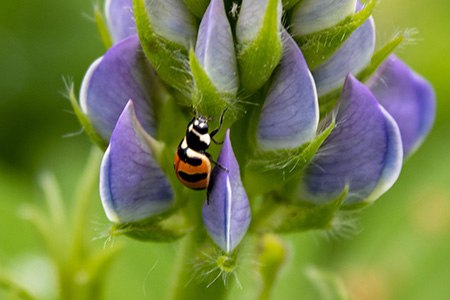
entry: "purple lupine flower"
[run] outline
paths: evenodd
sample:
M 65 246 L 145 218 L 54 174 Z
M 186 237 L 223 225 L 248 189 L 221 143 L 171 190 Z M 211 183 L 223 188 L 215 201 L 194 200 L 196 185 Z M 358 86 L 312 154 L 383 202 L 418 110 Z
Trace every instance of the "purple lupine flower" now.
M 306 169 L 300 192 L 300 198 L 317 203 L 330 201 L 336 198 L 348 185 L 348 194 L 344 202 L 349 204 L 362 201 L 373 201 L 390 188 L 399 176 L 403 156 L 400 133 L 397 125 L 391 116 L 384 110 L 371 93 L 368 88 L 356 80 L 353 76 L 348 75 L 336 113 L 336 127 L 321 146 L 312 162 Z
M 435 98 L 433 89 L 425 79 L 411 70 L 399 59 L 393 55 L 388 58 L 369 82 L 368 85 L 380 103 L 392 116 L 399 126 L 402 138 L 404 152 L 406 157 L 417 149 L 430 131 L 434 121 L 436 107 L 435 106 Z
M 105 153 L 100 176 L 101 197 L 108 218 L 114 223 L 146 224 L 153 230 L 170 230 L 159 223 L 186 209 L 195 198 L 209 199 L 202 208 L 203 226 L 192 216 L 191 223 L 200 231 L 205 228 L 212 240 L 225 253 L 232 253 L 244 238 L 253 219 L 255 232 L 263 221 L 255 217 L 271 201 L 284 208 L 276 221 L 291 231 L 327 227 L 329 222 L 319 223 L 320 216 L 308 219 L 307 214 L 333 203 L 349 209 L 373 202 L 391 187 L 399 176 L 403 162 L 423 141 L 433 123 L 435 111 L 434 93 L 430 84 L 393 55 L 384 54 L 385 62 L 370 78 L 367 74 L 376 69 L 380 54 L 375 53 L 375 23 L 370 15 L 376 1 L 363 6 L 356 0 L 336 1 L 314 0 L 291 1 L 289 24 L 282 25 L 282 2 L 275 0 L 256 1 L 243 0 L 239 12 L 231 15 L 228 1 L 210 0 L 208 6 L 196 5 L 193 1 L 135 0 L 133 17 L 130 1 L 107 2 L 106 8 L 108 24 L 115 44 L 88 69 L 80 91 L 81 109 L 93 130 L 109 146 Z M 170 167 L 177 144 L 182 137 L 188 120 L 186 106 L 211 119 L 211 128 L 216 125 L 221 112 L 226 108 L 225 125 L 228 129 L 207 192 L 202 196 L 189 192 L 178 182 Z M 305 216 L 301 225 L 289 224 L 293 215 Z M 276 231 L 280 226 L 274 223 L 265 224 L 265 229 Z M 255 199 L 259 199 L 263 204 L 254 208 Z M 213 153 L 221 146 L 212 145 Z

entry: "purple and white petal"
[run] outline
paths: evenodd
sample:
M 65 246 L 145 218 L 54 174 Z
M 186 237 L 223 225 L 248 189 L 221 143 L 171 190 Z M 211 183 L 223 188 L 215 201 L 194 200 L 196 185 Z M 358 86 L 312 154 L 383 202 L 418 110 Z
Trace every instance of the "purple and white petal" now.
M 239 166 L 235 157 L 230 140 L 230 131 L 228 130 L 217 162 L 228 170 L 225 170 L 217 166 L 214 169 L 211 176 L 211 181 L 208 190 L 208 197 L 209 203 L 204 204 L 202 213 L 205 226 L 209 235 L 215 243 L 228 253 L 232 251 L 240 242 L 244 236 L 249 226 L 251 219 L 251 213 L 248 199 L 245 190 L 241 181 Z
M 83 80 L 80 93 L 80 104 L 83 111 L 90 120 L 94 128 L 97 132 L 104 140 L 108 141 L 119 117 L 123 110 L 129 99 L 133 99 L 134 104 L 136 108 L 137 116 L 144 129 L 150 134 L 154 134 L 155 130 L 155 122 L 151 102 L 151 92 L 150 90 L 153 72 L 146 60 L 137 35 L 133 35 L 114 46 L 102 57 L 96 60 L 90 67 Z
M 301 51 L 294 40 L 290 36 L 287 32 L 283 32 L 284 47 L 282 60 L 273 75 L 273 80 L 263 107 L 257 131 L 257 138 L 259 146 L 264 150 L 288 149 L 298 147 L 313 139 L 317 130 L 319 119 L 319 112 L 318 101 L 315 84 Z
M 224 93 L 236 94 L 238 89 L 237 64 L 233 37 L 231 29 L 226 13 L 223 0 L 212 0 L 209 5 L 204 15 L 200 25 L 196 44 L 195 53 L 199 61 L 217 90 Z
M 375 200 L 391 187 L 398 177 L 401 169 L 403 156 L 400 133 L 397 125 L 393 119 L 382 107 L 367 87 L 349 75 L 346 80 L 340 102 L 337 109 L 336 118 L 336 127 L 320 148 L 312 162 L 307 168 L 301 183 L 299 195 L 300 199 L 318 204 L 326 203 L 338 197 L 347 186 L 350 190 L 343 204 L 352 204 L 365 201 L 369 202 Z
M 354 13 L 356 6 L 356 0 L 302 0 L 298 5 L 293 8 L 291 20 L 292 24 L 292 31 L 294 36 L 300 36 L 320 31 L 332 27 L 347 17 Z
M 400 129 L 405 157 L 414 152 L 421 144 L 431 129 L 435 119 L 436 109 L 435 96 L 434 91 L 430 83 L 410 69 L 407 65 L 395 56 L 391 55 L 383 64 L 367 84 L 379 102 L 392 116 L 398 124 Z
M 340 87 L 344 82 L 348 73 L 357 74 L 367 66 L 371 60 L 375 47 L 375 26 L 372 16 L 367 21 L 352 33 L 351 35 L 343 44 L 327 61 L 315 68 L 312 72 L 315 79 L 319 97 L 324 95 Z
M 194 16 L 191 15 L 184 2 L 179 0 L 145 0 L 145 5 L 150 23 L 154 32 L 172 42 L 185 46 L 186 49 L 190 49 L 194 44 L 197 33 L 197 22 Z
M 238 19 L 236 26 L 236 36 L 238 43 L 244 45 L 254 40 L 256 37 L 263 24 L 266 12 L 267 6 L 271 0 L 243 0 L 241 6 Z M 277 12 L 277 16 L 279 20 L 277 23 L 280 24 L 280 30 L 281 28 L 282 6 L 281 1 L 278 1 Z
M 130 99 L 121 115 L 113 132 L 109 146 L 104 155 L 100 171 L 100 193 L 103 206 L 109 220 L 116 223 L 131 222 L 136 222 L 161 213 L 170 208 L 173 202 L 174 196 L 172 188 L 154 157 L 152 145 L 155 141 L 146 133 L 139 123 L 135 113 L 135 107 Z
M 132 4 L 132 0 L 105 0 L 105 14 L 108 27 L 114 43 L 116 43 L 128 37 L 137 33 L 136 29 L 136 25 L 134 17 Z

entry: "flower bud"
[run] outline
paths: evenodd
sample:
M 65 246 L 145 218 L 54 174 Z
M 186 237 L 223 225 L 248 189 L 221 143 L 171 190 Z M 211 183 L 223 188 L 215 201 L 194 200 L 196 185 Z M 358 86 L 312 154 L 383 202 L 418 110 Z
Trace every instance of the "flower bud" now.
M 100 193 L 103 205 L 108 219 L 115 223 L 137 222 L 161 213 L 169 209 L 173 203 L 174 195 L 173 190 L 156 160 L 156 156 L 159 144 L 146 133 L 140 124 L 135 113 L 134 103 L 130 100 L 122 113 L 112 134 L 110 144 L 103 157 L 100 173 Z
M 135 23 L 132 5 L 132 0 L 105 0 L 105 13 L 107 24 L 112 38 L 115 44 L 116 43 L 132 35 L 136 34 L 136 25 Z
M 150 134 L 154 134 L 155 130 L 155 125 L 151 100 L 151 92 L 152 70 L 147 62 L 140 46 L 138 37 L 135 35 L 123 40 L 114 46 L 102 57 L 96 60 L 90 67 L 83 80 L 80 93 L 80 104 L 83 111 L 89 119 L 95 130 L 107 143 L 119 117 L 129 100 L 132 99 L 136 110 L 137 117 L 145 130 Z
M 410 69 L 398 58 L 392 55 L 383 64 L 368 84 L 377 99 L 380 103 L 392 116 L 399 126 L 400 130 L 405 158 L 417 149 L 431 129 L 434 121 L 436 110 L 435 95 L 430 83 Z
M 216 166 L 212 172 L 210 185 L 208 189 L 208 198 L 203 207 L 203 218 L 205 226 L 209 235 L 215 243 L 227 253 L 232 252 L 243 238 L 249 226 L 251 218 L 250 207 L 246 193 L 241 181 L 239 166 L 235 157 L 231 144 L 229 131 L 228 129 Z
M 337 108 L 336 117 L 336 127 L 321 146 L 312 162 L 305 171 L 299 195 L 301 199 L 318 204 L 326 203 L 335 199 L 348 187 L 348 192 L 343 205 L 374 201 L 392 186 L 398 177 L 401 169 L 403 154 L 399 129 L 393 118 L 379 105 L 370 90 L 352 76 L 348 75 L 340 101 Z

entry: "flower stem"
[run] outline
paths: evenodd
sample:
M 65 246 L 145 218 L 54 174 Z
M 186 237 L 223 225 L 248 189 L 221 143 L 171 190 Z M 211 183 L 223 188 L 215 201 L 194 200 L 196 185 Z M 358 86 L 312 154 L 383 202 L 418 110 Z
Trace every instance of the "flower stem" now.
M 205 234 L 202 230 L 198 229 L 185 238 L 176 264 L 178 269 L 176 273 L 176 280 L 174 284 L 171 288 L 171 293 L 168 299 L 175 300 L 206 300 L 213 299 L 217 300 L 226 299 L 227 293 L 230 289 L 219 279 L 211 283 L 200 279 L 202 279 L 204 274 L 199 274 L 199 271 L 207 272 L 208 270 L 202 270 L 201 267 L 196 264 L 194 260 L 200 254 L 201 250 L 199 246 L 205 241 Z
M 74 202 L 75 204 L 73 218 L 73 240 L 71 252 L 73 260 L 79 260 L 85 253 L 85 238 L 90 216 L 89 212 L 92 205 L 92 193 L 97 182 L 99 167 L 102 155 L 101 151 L 98 150 L 97 147 L 93 147 L 89 154 L 88 161 L 77 186 Z
M 287 250 L 282 240 L 277 236 L 273 234 L 264 234 L 259 237 L 258 248 L 258 256 L 259 270 L 262 281 L 262 286 L 259 295 L 258 300 L 266 300 L 270 299 L 271 293 L 279 274 L 280 270 L 287 260 Z
M 10 292 L 10 295 L 14 295 L 15 296 L 19 299 L 30 300 L 35 300 L 35 299 L 26 289 L 19 285 L 5 275 L 4 275 L 0 273 L 0 289 L 4 289 Z
M 210 259 L 206 257 L 204 251 L 209 252 L 204 246 L 208 243 L 208 238 L 202 227 L 197 227 L 194 231 L 184 238 L 176 263 L 176 277 L 174 280 L 174 284 L 171 288 L 170 294 L 168 299 L 173 300 L 206 300 L 213 299 L 217 300 L 226 299 L 230 287 L 225 285 L 223 281 L 219 278 L 210 281 L 206 280 L 207 276 L 207 272 L 212 270 L 210 269 L 215 267 L 204 262 Z M 186 208 L 191 217 L 196 216 L 201 225 L 199 212 L 201 211 L 201 202 L 197 201 L 190 201 Z

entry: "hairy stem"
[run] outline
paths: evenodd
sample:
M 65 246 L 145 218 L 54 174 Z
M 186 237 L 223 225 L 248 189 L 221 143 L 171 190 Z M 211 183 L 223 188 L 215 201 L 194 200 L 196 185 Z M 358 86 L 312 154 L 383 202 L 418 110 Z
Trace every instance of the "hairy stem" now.
M 216 280 L 209 280 L 207 274 L 213 268 L 215 268 L 213 260 L 208 261 L 210 258 L 207 252 L 209 252 L 208 238 L 202 227 L 198 228 L 183 239 L 176 263 L 176 270 L 173 284 L 170 287 L 170 293 L 168 299 L 173 300 L 204 300 L 216 299 L 214 300 L 226 299 L 230 287 L 223 282 L 221 276 L 217 276 Z M 201 224 L 200 220 L 201 202 L 195 201 L 191 201 L 187 209 L 193 218 L 197 218 Z M 207 264 L 203 265 L 204 261 Z

